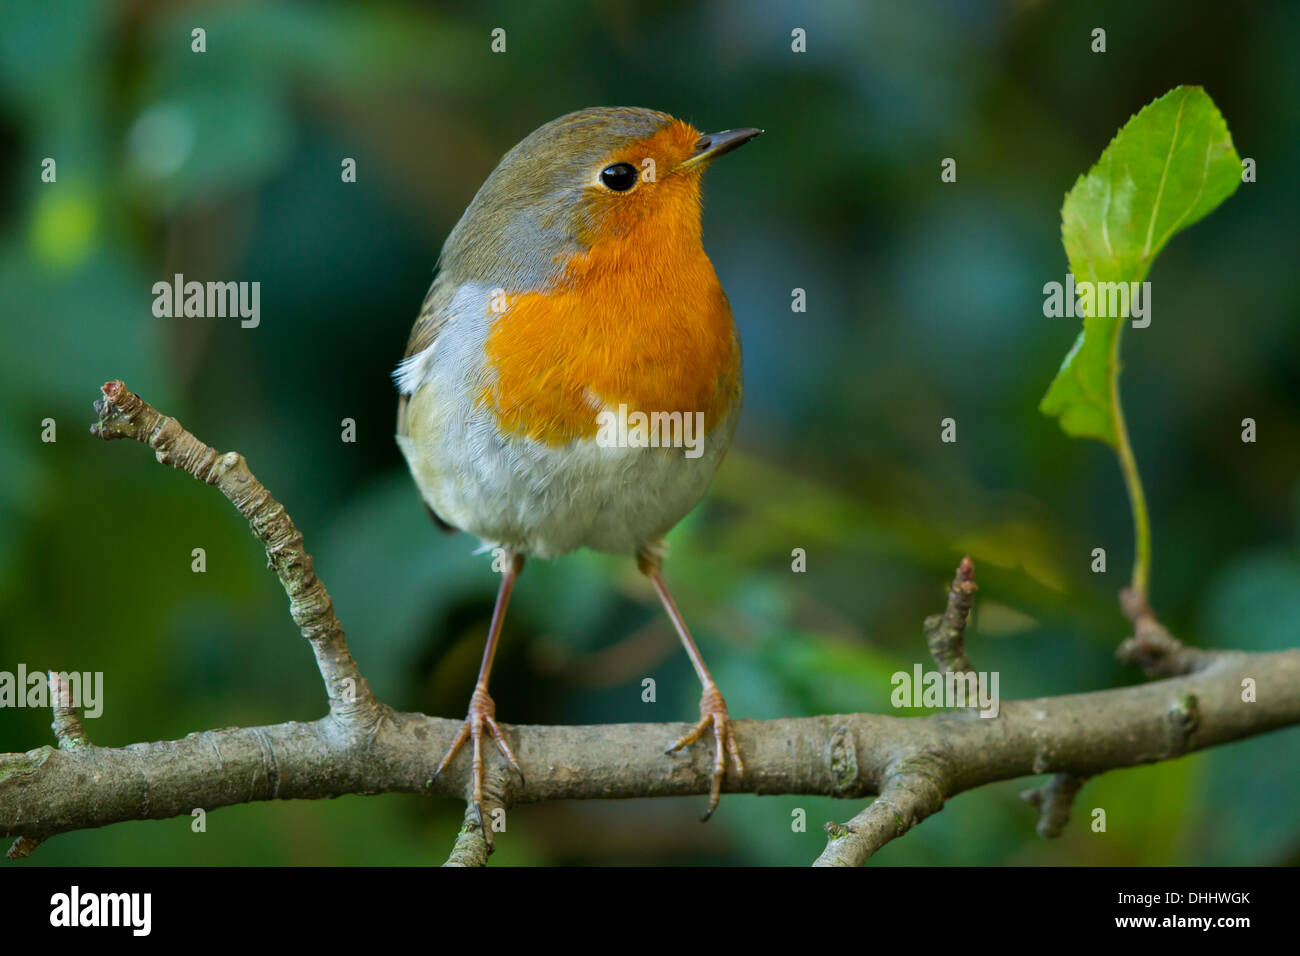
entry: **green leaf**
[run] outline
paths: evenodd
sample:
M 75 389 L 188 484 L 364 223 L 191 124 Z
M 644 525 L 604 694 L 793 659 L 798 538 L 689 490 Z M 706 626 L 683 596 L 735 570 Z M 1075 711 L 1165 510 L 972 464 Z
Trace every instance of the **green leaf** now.
M 1125 124 L 1090 171 L 1068 192 L 1062 210 L 1062 238 L 1075 282 L 1143 282 L 1152 262 L 1170 238 L 1210 213 L 1237 188 L 1241 180 L 1241 164 L 1225 122 L 1210 97 L 1200 87 L 1178 87 L 1147 106 Z M 1097 438 L 1118 449 L 1124 429 L 1118 400 L 1119 342 L 1123 316 L 1097 316 L 1095 301 L 1085 315 L 1082 331 L 1040 404 L 1040 412 L 1059 418 L 1062 429 L 1072 436 Z

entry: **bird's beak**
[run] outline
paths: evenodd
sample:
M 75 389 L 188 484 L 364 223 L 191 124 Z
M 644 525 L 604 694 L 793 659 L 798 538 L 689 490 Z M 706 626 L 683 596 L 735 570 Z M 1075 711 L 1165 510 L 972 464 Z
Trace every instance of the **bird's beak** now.
M 764 130 L 755 128 L 740 128 L 703 135 L 697 142 L 695 152 L 678 166 L 679 170 L 706 166 L 714 159 L 721 155 L 737 148 L 761 134 Z

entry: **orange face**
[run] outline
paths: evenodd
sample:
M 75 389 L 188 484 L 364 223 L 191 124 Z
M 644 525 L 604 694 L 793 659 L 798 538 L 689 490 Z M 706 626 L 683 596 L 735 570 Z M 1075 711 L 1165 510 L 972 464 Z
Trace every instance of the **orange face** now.
M 594 436 L 601 407 L 626 404 L 629 411 L 704 413 L 707 429 L 726 414 L 739 388 L 739 349 L 730 308 L 700 239 L 700 165 L 689 163 L 702 136 L 687 123 L 675 120 L 653 135 L 612 152 L 594 169 L 591 183 L 582 193 L 577 237 L 585 250 L 564 260 L 561 281 L 551 289 L 506 295 L 506 309 L 494 320 L 486 344 L 487 364 L 494 378 L 479 399 L 493 411 L 504 431 L 553 444 Z
M 702 135 L 688 123 L 676 119 L 655 135 L 609 153 L 595 168 L 591 183 L 584 193 L 578 238 L 585 245 L 596 245 L 621 238 L 648 220 L 663 237 L 676 232 L 698 246 L 700 227 L 700 175 L 703 169 L 699 166 L 681 167 L 695 152 Z M 632 186 L 624 190 L 612 188 L 623 184 L 606 176 L 606 170 L 627 166 L 635 175 Z

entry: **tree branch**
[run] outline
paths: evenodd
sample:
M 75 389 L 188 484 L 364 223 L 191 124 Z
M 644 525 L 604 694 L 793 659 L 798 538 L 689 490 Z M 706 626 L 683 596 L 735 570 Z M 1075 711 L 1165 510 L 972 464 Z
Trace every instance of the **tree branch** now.
M 91 433 L 106 440 L 126 438 L 148 444 L 155 450 L 157 461 L 186 472 L 201 482 L 216 486 L 246 519 L 268 553 L 268 566 L 275 571 L 290 601 L 290 614 L 313 649 L 334 718 L 372 725 L 383 713 L 358 669 L 346 644 L 344 633 L 323 583 L 314 573 L 312 559 L 303 546 L 303 538 L 285 510 L 250 471 L 242 455 L 235 452 L 221 454 L 184 429 L 174 418 L 164 416 L 116 380 L 102 386 L 103 399 L 94 402 L 100 421 L 91 427 Z
M 251 522 L 287 592 L 294 618 L 313 647 L 330 699 L 330 712 L 318 721 L 200 732 L 178 740 L 109 748 L 94 745 L 78 731 L 61 695 L 55 694 L 55 728 L 61 746 L 0 755 L 0 836 L 19 837 L 10 855 L 19 856 L 53 835 L 130 820 L 168 818 L 247 802 L 403 791 L 466 796 L 469 758 L 465 753 L 437 781 L 429 779 L 434 764 L 459 729 L 462 721 L 395 712 L 374 698 L 348 651 L 341 627 L 292 523 L 236 454 L 219 455 L 115 382 L 105 386 L 96 435 L 133 438 L 154 446 L 159 459 L 218 487 Z M 878 798 L 846 825 L 830 827 L 831 838 L 819 864 L 859 865 L 886 843 L 935 811 L 952 795 L 996 781 L 1046 773 L 1081 778 L 1124 767 L 1150 763 L 1300 723 L 1300 649 L 1268 654 L 1196 651 L 1179 646 L 1162 659 L 1175 661 L 1177 676 L 1136 686 L 1051 698 L 1002 702 L 996 718 L 981 718 L 968 709 L 912 719 L 860 713 L 735 723 L 747 770 L 742 780 L 729 772 L 723 790 L 764 794 L 810 794 Z M 689 723 L 557 727 L 507 726 L 527 784 L 491 763 L 486 812 L 540 801 L 700 795 L 710 788 L 711 754 L 701 747 L 667 758 L 662 748 L 689 727 Z M 484 830 L 468 811 L 448 864 L 481 866 L 490 851 L 491 819 Z M 1257 684 L 1253 702 L 1242 701 L 1242 685 L 1249 678 Z M 969 591 L 953 587 L 958 603 Z
M 1003 702 L 998 718 L 984 719 L 961 711 L 915 719 L 863 714 L 735 722 L 747 769 L 744 781 L 729 773 L 724 791 L 861 797 L 880 793 L 906 759 L 925 755 L 934 762 L 930 776 L 945 783 L 948 796 L 995 781 L 1053 772 L 1089 776 L 1113 769 L 1156 762 L 1300 722 L 1300 650 L 1264 654 L 1222 653 L 1194 674 L 1131 687 L 1051 698 Z M 334 719 L 202 732 L 177 740 L 115 748 L 41 749 L 0 756 L 0 835 L 37 838 L 134 819 L 161 819 L 229 805 L 269 799 L 307 799 L 401 791 L 464 797 L 469 758 L 459 759 L 430 786 L 431 768 L 460 727 L 461 721 L 390 711 L 373 736 L 345 733 Z M 505 806 L 561 799 L 596 799 L 700 795 L 709 792 L 711 755 L 700 748 L 668 758 L 662 748 L 690 725 L 646 723 L 564 727 L 514 726 L 507 728 L 528 782 L 501 788 Z M 1172 702 L 1197 699 L 1199 719 L 1187 737 L 1167 716 Z M 848 778 L 832 753 L 847 745 L 857 769 Z M 1257 680 L 1257 703 L 1242 703 L 1240 687 L 1246 677 Z
M 887 842 L 902 835 L 926 817 L 942 809 L 950 785 L 941 761 L 925 753 L 899 760 L 891 766 L 879 795 L 869 806 L 846 824 L 827 823 L 828 845 L 813 865 L 819 867 L 842 866 L 861 866 Z

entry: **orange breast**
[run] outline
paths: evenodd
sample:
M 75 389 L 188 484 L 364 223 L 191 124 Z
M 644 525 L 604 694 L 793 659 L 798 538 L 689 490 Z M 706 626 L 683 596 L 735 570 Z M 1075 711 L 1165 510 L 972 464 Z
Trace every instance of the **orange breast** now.
M 628 411 L 704 413 L 706 429 L 724 417 L 738 393 L 740 352 L 729 304 L 699 240 L 698 182 L 694 179 L 676 185 L 684 194 L 656 206 L 655 212 L 632 221 L 606 221 L 589 251 L 566 262 L 566 278 L 557 289 L 506 296 L 507 309 L 492 325 L 486 343 L 486 359 L 494 378 L 479 399 L 491 409 L 505 432 L 556 445 L 597 434 L 600 407 L 627 404 Z

